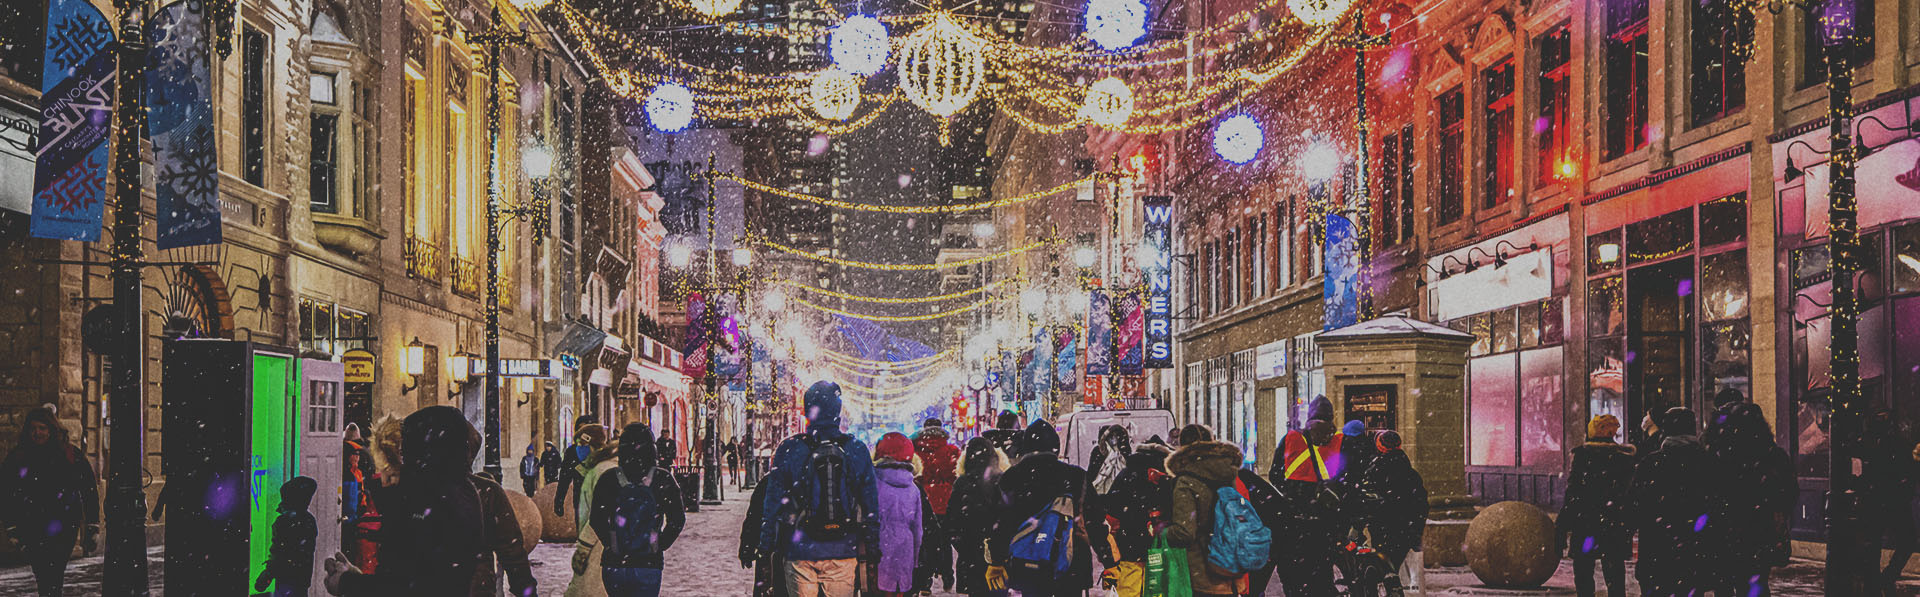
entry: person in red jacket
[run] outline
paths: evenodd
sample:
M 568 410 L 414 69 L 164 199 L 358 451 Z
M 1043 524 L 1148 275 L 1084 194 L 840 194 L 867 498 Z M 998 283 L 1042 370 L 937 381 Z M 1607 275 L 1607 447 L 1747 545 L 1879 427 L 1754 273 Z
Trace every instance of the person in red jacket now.
M 915 452 L 922 465 L 916 480 L 930 504 L 937 523 L 947 516 L 949 503 L 957 473 L 957 465 L 960 455 L 960 449 L 950 442 L 948 433 L 938 418 L 929 418 L 924 421 L 922 429 L 913 435 L 912 440 Z M 941 543 L 930 550 L 930 557 L 935 561 L 951 562 L 954 553 L 950 544 Z M 942 578 L 945 589 L 951 590 L 953 579 L 950 574 Z

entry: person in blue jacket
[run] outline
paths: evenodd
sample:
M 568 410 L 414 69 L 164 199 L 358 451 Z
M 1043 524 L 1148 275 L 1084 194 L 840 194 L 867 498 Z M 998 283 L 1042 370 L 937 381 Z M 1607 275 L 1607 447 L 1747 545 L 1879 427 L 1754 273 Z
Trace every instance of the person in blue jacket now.
M 839 385 L 822 380 L 812 385 L 803 396 L 808 425 L 806 432 L 782 441 L 774 456 L 772 469 L 767 476 L 758 548 L 761 553 L 776 554 L 786 562 L 784 572 L 795 597 L 854 597 L 860 564 L 879 560 L 876 477 L 868 446 L 840 429 L 841 393 Z

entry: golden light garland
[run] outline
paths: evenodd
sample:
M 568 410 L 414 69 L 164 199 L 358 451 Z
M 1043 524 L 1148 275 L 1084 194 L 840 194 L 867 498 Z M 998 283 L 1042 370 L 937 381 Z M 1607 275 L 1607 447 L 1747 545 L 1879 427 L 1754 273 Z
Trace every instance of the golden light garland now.
M 877 315 L 857 313 L 838 309 L 818 304 L 801 298 L 796 297 L 791 300 L 799 304 L 821 312 L 847 317 L 879 322 L 911 322 L 932 320 L 970 312 L 992 304 L 997 299 L 991 298 L 985 299 L 952 309 L 922 315 L 896 316 Z
M 938 302 L 988 292 L 1017 280 L 1013 278 L 1007 278 L 979 287 L 933 296 L 899 298 L 858 295 L 807 285 L 803 283 L 787 280 L 775 281 L 779 284 L 831 297 L 854 301 L 885 304 L 913 304 Z
M 823 72 L 816 76 L 810 85 L 809 92 L 810 105 L 819 116 L 836 121 L 844 121 L 853 116 L 861 100 L 861 88 L 862 78 L 852 73 L 834 69 Z
M 825 349 L 818 352 L 829 359 L 858 366 L 870 366 L 875 368 L 898 367 L 925 363 L 947 358 L 957 353 L 957 349 L 950 349 L 925 357 L 896 361 L 883 361 L 866 359 L 850 355 L 829 349 Z
M 860 116 L 838 104 L 813 101 L 814 72 L 760 74 L 710 68 L 677 60 L 663 50 L 638 43 L 557 0 L 557 11 L 590 60 L 618 94 L 637 99 L 671 72 L 694 92 L 701 117 L 735 119 L 787 118 L 819 132 L 837 134 L 865 127 L 902 94 L 940 120 L 944 132 L 947 116 L 975 101 L 994 101 L 998 112 L 1025 128 L 1046 133 L 1063 132 L 1091 123 L 1125 134 L 1153 134 L 1192 128 L 1229 112 L 1325 45 L 1354 10 L 1352 0 L 1267 0 L 1184 36 L 1106 53 L 1081 43 L 1058 46 L 1027 46 L 984 23 L 968 22 L 969 17 L 945 11 L 880 16 L 889 25 L 915 28 L 900 44 L 901 86 Z M 829 27 L 776 27 L 701 19 L 732 34 L 827 39 Z M 1119 119 L 1123 105 L 1113 83 L 1131 89 L 1131 118 Z M 602 45 L 623 51 L 626 59 L 615 61 L 603 55 Z M 823 1 L 823 8 L 837 23 L 841 16 Z M 698 0 L 671 0 L 684 9 Z M 1106 89 L 1091 89 L 1087 80 L 1100 81 Z M 1290 19 L 1281 14 L 1283 4 L 1294 9 Z M 846 95 L 825 95 L 844 102 Z
M 893 264 L 857 261 L 821 255 L 768 240 L 758 239 L 757 244 L 782 252 L 820 262 L 849 267 L 881 271 L 933 271 L 956 268 L 994 261 L 1021 254 L 1050 245 L 1061 244 L 1058 240 L 1040 240 L 1027 245 L 993 254 L 963 260 L 926 264 Z
M 923 374 L 930 368 L 943 365 L 946 361 L 934 361 L 915 366 L 906 371 L 898 372 L 870 372 L 847 366 L 836 362 L 828 361 L 827 366 L 850 375 L 875 378 L 891 378 L 910 377 Z
M 906 205 L 900 206 L 880 205 L 852 202 L 787 190 L 730 173 L 721 172 L 719 178 L 736 182 L 751 190 L 790 199 L 831 207 L 861 211 L 902 214 L 958 213 L 994 209 L 1023 203 L 1074 190 L 1084 184 L 1097 182 L 1107 174 L 1097 172 L 1072 181 L 1044 189 L 999 199 L 956 205 Z

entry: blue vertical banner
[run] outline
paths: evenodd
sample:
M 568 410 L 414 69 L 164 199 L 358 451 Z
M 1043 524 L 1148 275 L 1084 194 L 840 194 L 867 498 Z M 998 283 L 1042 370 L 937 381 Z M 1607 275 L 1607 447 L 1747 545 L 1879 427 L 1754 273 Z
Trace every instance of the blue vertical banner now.
M 1329 214 L 1326 224 L 1326 270 L 1323 286 L 1323 332 L 1354 325 L 1358 322 L 1359 308 L 1359 294 L 1358 279 L 1360 260 L 1357 232 L 1352 221 L 1341 214 Z
M 1079 387 L 1077 376 L 1078 338 L 1072 329 L 1061 330 L 1058 337 L 1056 355 L 1056 373 L 1057 383 L 1064 389 L 1075 389 Z
M 1104 289 L 1091 289 L 1088 313 L 1087 356 L 1087 376 L 1102 376 L 1111 374 L 1113 339 L 1110 298 Z
M 1171 248 L 1171 196 L 1148 196 L 1143 199 L 1144 216 L 1143 243 L 1146 252 L 1140 265 L 1146 288 L 1144 347 L 1144 367 L 1148 369 L 1167 369 L 1172 367 L 1172 285 L 1169 255 Z
M 1117 331 L 1117 342 L 1115 350 L 1117 375 L 1141 375 L 1143 371 L 1142 347 L 1143 337 L 1143 317 L 1142 292 L 1123 292 L 1119 297 L 1116 307 L 1120 313 L 1120 322 Z
M 154 147 L 158 249 L 221 243 L 221 216 L 218 197 L 218 169 L 213 112 L 209 50 L 201 2 L 189 0 L 175 3 L 160 10 L 148 24 L 147 38 L 151 45 L 144 84 L 150 136 Z
M 1034 380 L 1032 397 L 1036 400 L 1044 400 L 1051 394 L 1054 375 L 1053 367 L 1054 361 L 1053 357 L 1054 349 L 1052 334 L 1045 326 L 1036 331 L 1034 338 L 1034 358 L 1030 361 L 1029 376 Z
M 52 0 L 48 9 L 39 137 L 41 143 L 37 151 L 30 235 L 37 238 L 89 241 L 99 240 L 105 197 L 116 83 L 115 55 L 109 48 L 113 41 L 110 23 L 88 0 Z

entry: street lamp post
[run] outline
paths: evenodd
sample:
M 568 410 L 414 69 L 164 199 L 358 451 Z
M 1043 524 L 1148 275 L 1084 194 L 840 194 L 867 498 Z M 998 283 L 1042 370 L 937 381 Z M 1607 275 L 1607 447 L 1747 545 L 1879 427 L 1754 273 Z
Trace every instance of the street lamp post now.
M 1369 123 L 1367 109 L 1366 55 L 1367 51 L 1390 43 L 1390 32 L 1369 36 L 1365 31 L 1365 18 L 1357 15 L 1354 20 L 1354 30 L 1343 42 L 1355 51 L 1356 134 L 1357 138 L 1355 172 L 1356 216 L 1354 223 L 1357 232 L 1356 241 L 1359 256 L 1358 283 L 1360 287 L 1359 304 L 1360 319 L 1364 321 L 1374 317 L 1373 292 L 1371 270 L 1372 249 L 1371 244 L 1371 211 L 1368 175 L 1369 151 Z
M 1871 569 L 1877 568 L 1878 553 L 1861 550 L 1867 542 L 1860 529 L 1859 490 L 1853 469 L 1862 438 L 1857 325 L 1859 317 L 1855 276 L 1861 270 L 1855 186 L 1856 149 L 1850 132 L 1854 115 L 1851 93 L 1853 82 L 1851 58 L 1858 42 L 1854 34 L 1855 0 L 1828 0 L 1806 8 L 1819 7 L 1825 35 L 1823 56 L 1827 70 L 1830 180 L 1829 205 L 1832 286 L 1830 310 L 1831 410 L 1829 455 L 1830 461 L 1826 585 L 1828 594 L 1867 594 Z
M 151 3 L 145 0 L 116 0 L 121 29 L 117 45 L 117 135 L 114 142 L 115 200 L 111 270 L 113 284 L 112 325 L 115 337 L 106 343 L 114 352 L 106 362 L 109 394 L 109 425 L 105 565 L 102 589 L 108 595 L 146 595 L 148 590 L 144 524 L 146 505 L 142 485 L 145 439 L 143 387 L 144 350 L 142 293 L 141 200 L 141 139 L 145 137 L 146 115 L 143 92 L 148 47 L 142 27 L 150 18 Z

